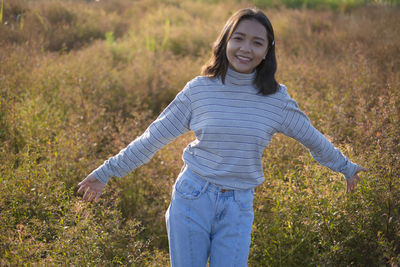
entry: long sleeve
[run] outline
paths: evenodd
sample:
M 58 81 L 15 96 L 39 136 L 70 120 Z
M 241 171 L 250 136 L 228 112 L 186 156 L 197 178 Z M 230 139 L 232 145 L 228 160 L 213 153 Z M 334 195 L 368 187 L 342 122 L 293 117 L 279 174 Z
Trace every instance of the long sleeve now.
M 353 163 L 336 148 L 332 144 L 326 137 L 313 127 L 309 119 L 298 107 L 297 103 L 287 95 L 287 103 L 283 111 L 283 121 L 281 125 L 281 132 L 288 136 L 293 138 L 301 143 L 310 150 L 311 154 L 316 161 L 334 171 L 342 173 L 346 179 L 353 178 L 358 166 Z
M 105 185 L 112 176 L 123 177 L 135 169 L 148 162 L 154 155 L 157 151 L 169 143 L 177 137 L 188 131 L 191 117 L 191 105 L 189 87 L 190 89 L 189 83 L 184 88 L 149 127 L 146 130 L 143 134 L 130 143 L 127 147 L 123 149 L 116 155 L 105 161 L 104 164 L 99 167 L 92 172 L 98 180 Z

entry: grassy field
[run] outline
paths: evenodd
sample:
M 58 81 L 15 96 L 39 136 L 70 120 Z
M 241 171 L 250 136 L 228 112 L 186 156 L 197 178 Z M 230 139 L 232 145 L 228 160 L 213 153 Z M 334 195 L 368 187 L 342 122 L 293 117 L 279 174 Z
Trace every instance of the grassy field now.
M 239 8 L 256 5 L 262 8 L 270 18 L 275 29 L 279 82 L 284 84 L 317 128 L 323 133 L 352 160 L 369 169 L 354 193 L 346 195 L 344 178 L 315 162 L 304 147 L 283 135 L 276 135 L 262 157 L 266 181 L 256 189 L 255 216 L 249 266 L 398 266 L 400 261 L 400 9 L 397 1 L 325 0 L 279 0 L 232 1 L 126 0 L 104 1 L 76 0 L 58 1 L 0 0 L 0 266 L 29 265 L 104 265 L 165 266 L 169 265 L 167 237 L 164 224 L 164 215 L 170 200 L 171 187 L 182 165 L 181 152 L 193 137 L 191 133 L 180 137 L 157 153 L 151 162 L 122 179 L 112 179 L 99 203 L 85 203 L 76 192 L 78 182 L 111 155 L 116 153 L 144 131 L 149 124 L 189 80 L 198 75 L 201 67 L 208 60 L 211 45 L 228 17 Z

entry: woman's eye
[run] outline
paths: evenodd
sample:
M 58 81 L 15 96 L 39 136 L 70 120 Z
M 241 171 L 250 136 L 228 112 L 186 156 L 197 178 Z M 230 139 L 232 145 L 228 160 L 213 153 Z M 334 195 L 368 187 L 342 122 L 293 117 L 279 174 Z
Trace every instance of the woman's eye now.
M 242 40 L 242 37 L 237 36 L 237 37 L 232 38 L 235 40 L 239 40 L 238 41 Z
M 255 45 L 257 46 L 261 46 L 264 45 L 260 42 L 255 42 Z

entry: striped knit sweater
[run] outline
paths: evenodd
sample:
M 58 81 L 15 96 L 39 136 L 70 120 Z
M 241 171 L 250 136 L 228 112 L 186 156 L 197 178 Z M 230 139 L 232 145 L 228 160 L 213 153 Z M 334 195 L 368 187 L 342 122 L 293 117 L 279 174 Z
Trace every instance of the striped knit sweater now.
M 196 139 L 185 148 L 183 154 L 183 159 L 188 168 L 210 182 L 227 189 L 246 189 L 255 187 L 264 181 L 262 162 L 261 158 L 274 133 L 279 132 L 291 137 L 300 142 L 309 149 L 314 159 L 333 170 L 342 173 L 346 178 L 350 178 L 356 173 L 357 165 L 351 162 L 318 131 L 314 128 L 305 114 L 298 108 L 297 104 L 288 94 L 285 86 L 281 85 L 279 90 L 274 94 L 266 96 L 260 95 L 252 83 L 255 73 L 249 74 L 238 73 L 228 68 L 225 83 L 218 79 L 199 76 L 187 83 L 185 87 L 141 136 L 137 138 L 118 154 L 107 161 L 93 172 L 97 179 L 105 184 L 113 176 L 122 177 L 149 161 L 157 151 L 177 137 L 190 130 L 194 131 Z

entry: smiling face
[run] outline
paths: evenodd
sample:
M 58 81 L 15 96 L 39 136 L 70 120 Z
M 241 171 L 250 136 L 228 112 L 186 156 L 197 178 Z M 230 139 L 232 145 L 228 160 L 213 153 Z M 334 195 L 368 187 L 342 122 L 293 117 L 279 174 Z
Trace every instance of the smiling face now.
M 245 19 L 240 21 L 230 38 L 227 44 L 226 53 L 229 64 L 230 67 L 234 70 L 241 73 L 252 73 L 256 67 L 260 64 L 266 55 L 268 50 L 268 45 L 267 32 L 264 26 L 256 20 L 250 19 Z

